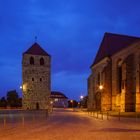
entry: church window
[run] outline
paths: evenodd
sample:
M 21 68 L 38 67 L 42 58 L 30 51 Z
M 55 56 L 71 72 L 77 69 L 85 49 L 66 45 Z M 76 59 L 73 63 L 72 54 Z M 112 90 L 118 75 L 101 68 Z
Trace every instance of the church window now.
M 122 87 L 122 66 L 119 66 L 118 69 L 118 89 L 119 93 L 121 93 Z
M 34 81 L 34 78 L 32 78 L 32 81 Z
M 40 60 L 40 65 L 44 65 L 44 59 L 42 57 Z
M 33 65 L 34 65 L 34 58 L 32 57 L 30 57 L 30 64 Z
M 98 74 L 97 77 L 98 75 L 97 80 L 97 84 L 100 85 L 101 83 L 101 77 L 99 72 Z
M 40 78 L 40 83 L 42 80 L 42 78 Z

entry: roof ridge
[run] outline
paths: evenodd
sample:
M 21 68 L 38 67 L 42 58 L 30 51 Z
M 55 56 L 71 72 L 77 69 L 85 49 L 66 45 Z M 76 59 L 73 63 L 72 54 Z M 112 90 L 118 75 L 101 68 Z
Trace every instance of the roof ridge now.
M 35 55 L 39 55 L 50 56 L 36 41 L 31 47 L 26 50 L 23 54 L 28 54 Z
M 118 36 L 127 37 L 140 39 L 140 37 L 133 36 L 124 34 L 118 33 L 105 32 L 104 34 L 105 36 L 105 34 Z
M 132 44 L 138 42 L 136 41 L 140 41 L 140 38 L 138 37 L 137 37 L 126 35 L 117 34 L 113 33 L 105 32 L 102 40 L 100 44 L 100 46 L 97 53 L 93 63 L 90 67 L 91 67 L 95 64 L 102 60 L 104 58 L 108 56 L 111 56 L 123 49 L 128 47 Z

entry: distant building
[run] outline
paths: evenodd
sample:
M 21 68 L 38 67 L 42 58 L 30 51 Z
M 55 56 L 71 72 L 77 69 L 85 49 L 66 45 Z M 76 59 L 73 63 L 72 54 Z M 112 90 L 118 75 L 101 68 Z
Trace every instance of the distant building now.
M 53 107 L 59 108 L 64 107 L 68 107 L 68 99 L 63 93 L 55 91 L 53 91 L 52 90 L 51 95 L 50 97 L 53 103 Z
M 22 82 L 23 100 L 22 104 L 24 109 L 47 109 L 50 103 L 49 99 L 51 91 L 51 57 L 47 52 L 42 49 L 38 43 L 34 43 L 27 51 L 23 53 L 22 64 Z
M 101 43 L 100 47 L 93 63 L 91 66 L 91 71 L 92 71 L 88 79 L 88 109 L 105 111 L 106 110 L 114 110 L 118 111 L 119 110 L 123 112 L 128 111 L 139 111 L 140 113 L 140 38 L 136 37 L 133 37 L 125 35 L 121 35 L 109 33 L 105 33 L 104 37 Z

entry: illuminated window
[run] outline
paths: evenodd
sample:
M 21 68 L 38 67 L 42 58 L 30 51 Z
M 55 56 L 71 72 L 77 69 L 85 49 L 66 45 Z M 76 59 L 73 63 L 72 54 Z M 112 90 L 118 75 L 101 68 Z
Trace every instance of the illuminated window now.
M 58 99 L 58 98 L 56 98 L 55 100 L 57 103 Z

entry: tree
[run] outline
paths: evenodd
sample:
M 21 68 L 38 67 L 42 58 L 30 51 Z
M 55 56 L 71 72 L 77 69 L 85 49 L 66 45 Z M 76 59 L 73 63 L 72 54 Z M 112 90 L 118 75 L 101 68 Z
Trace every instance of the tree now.
M 7 102 L 8 106 L 13 107 L 18 107 L 19 101 L 19 97 L 17 92 L 15 91 L 17 90 L 10 90 L 12 91 L 7 92 Z
M 2 97 L 0 100 L 0 107 L 5 107 L 6 109 L 7 105 L 7 102 L 5 98 L 6 97 Z

